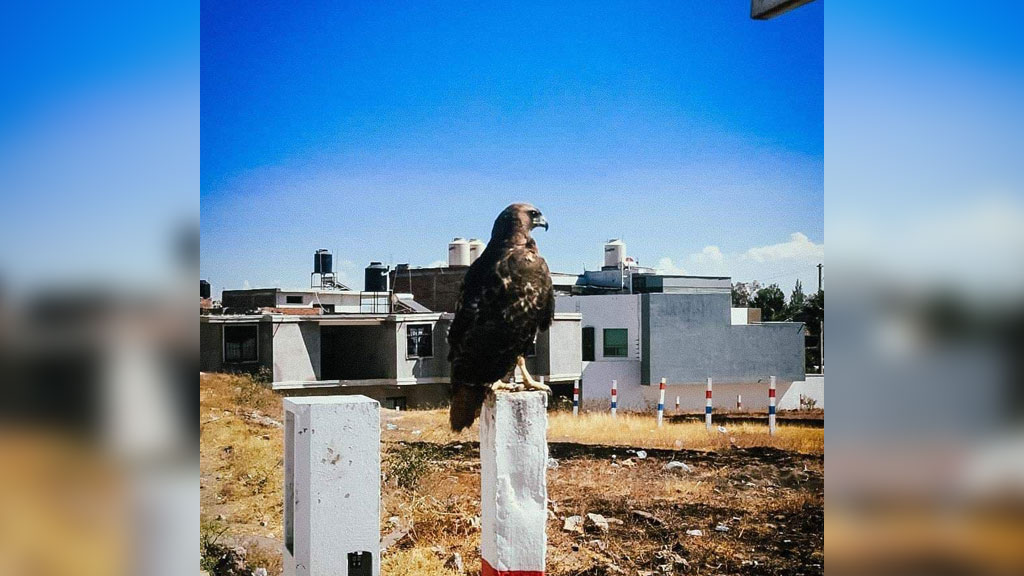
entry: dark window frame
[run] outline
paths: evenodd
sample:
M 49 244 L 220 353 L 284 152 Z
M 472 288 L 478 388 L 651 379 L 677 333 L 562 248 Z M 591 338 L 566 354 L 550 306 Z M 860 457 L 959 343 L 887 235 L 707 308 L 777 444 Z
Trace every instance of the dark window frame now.
M 602 334 L 603 337 L 602 342 L 603 357 L 608 358 L 628 358 L 629 344 L 628 328 L 604 328 Z M 612 348 L 609 347 L 608 338 L 610 332 L 621 333 L 625 333 L 624 342 L 620 345 L 616 345 Z M 621 350 L 621 354 L 617 353 Z
M 223 360 L 225 364 L 234 364 L 259 363 L 259 324 L 225 324 L 222 332 Z M 253 351 L 251 358 L 246 354 L 245 347 L 245 338 L 238 342 L 231 342 L 232 346 L 238 344 L 238 350 L 237 355 L 233 353 L 229 356 L 229 343 L 228 332 L 240 330 L 243 329 L 251 329 L 253 332 Z
M 286 295 L 286 304 L 304 304 L 304 297 L 301 295 Z
M 406 355 L 407 359 L 422 358 L 431 358 L 434 356 L 432 332 L 433 324 L 409 324 L 406 329 L 407 335 Z M 416 335 L 413 334 L 414 329 L 425 329 L 424 334 Z M 423 340 L 416 340 L 414 344 L 414 338 L 418 338 Z M 423 354 L 424 351 L 428 351 L 428 354 Z
M 596 361 L 596 356 L 595 352 L 596 348 L 596 329 L 592 326 L 586 326 L 582 328 L 581 340 L 582 350 L 582 361 Z M 589 332 L 589 339 L 587 335 Z

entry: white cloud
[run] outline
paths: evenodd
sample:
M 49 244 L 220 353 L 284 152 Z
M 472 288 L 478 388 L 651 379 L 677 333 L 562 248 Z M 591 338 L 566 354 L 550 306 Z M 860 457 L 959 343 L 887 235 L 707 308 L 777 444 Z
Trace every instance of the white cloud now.
M 824 245 L 815 243 L 809 240 L 807 236 L 799 232 L 791 233 L 789 242 L 751 248 L 742 257 L 760 263 L 784 260 L 803 260 L 824 259 Z
M 434 268 L 445 267 L 447 266 L 447 262 L 443 260 L 435 260 L 427 265 L 427 268 Z
M 717 264 L 723 262 L 724 256 L 718 246 L 710 245 L 703 248 L 702 252 L 691 254 L 689 258 L 691 262 L 700 265 Z
M 778 283 L 787 293 L 796 280 L 800 279 L 805 287 L 816 286 L 817 278 L 816 264 L 824 261 L 824 244 L 813 243 L 805 234 L 797 232 L 790 235 L 787 242 L 755 247 L 736 252 L 723 252 L 717 245 L 707 245 L 699 252 L 692 253 L 681 259 L 674 260 L 670 257 L 662 257 L 655 268 L 666 274 L 729 276 L 735 281 L 757 280 L 764 284 Z M 675 262 L 686 263 L 685 268 Z
M 657 262 L 656 268 L 659 273 L 671 275 L 685 275 L 687 274 L 686 270 L 681 267 L 676 266 L 673 262 L 671 258 L 663 257 Z

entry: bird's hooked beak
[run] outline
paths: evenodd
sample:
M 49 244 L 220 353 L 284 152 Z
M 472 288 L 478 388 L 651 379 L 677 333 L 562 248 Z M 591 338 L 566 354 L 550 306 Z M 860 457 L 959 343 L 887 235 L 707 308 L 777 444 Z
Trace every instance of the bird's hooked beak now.
M 548 222 L 542 214 L 539 214 L 532 219 L 532 228 L 543 227 L 547 231 L 549 227 Z

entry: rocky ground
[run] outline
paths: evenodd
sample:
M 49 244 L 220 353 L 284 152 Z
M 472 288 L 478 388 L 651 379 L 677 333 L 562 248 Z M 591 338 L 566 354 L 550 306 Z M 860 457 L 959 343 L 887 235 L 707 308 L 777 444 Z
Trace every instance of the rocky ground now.
M 823 450 L 799 451 L 778 448 L 767 436 L 762 447 L 753 438 L 711 439 L 713 449 L 670 449 L 645 446 L 642 441 L 614 446 L 567 440 L 560 436 L 551 442 L 549 470 L 548 573 L 553 576 L 620 574 L 823 574 Z M 248 574 L 263 568 L 271 575 L 280 573 L 281 503 L 281 457 L 280 398 L 256 384 L 233 376 L 201 376 L 201 490 L 204 566 L 211 574 Z M 384 468 L 381 531 L 384 540 L 383 573 L 389 576 L 479 574 L 479 457 L 472 431 L 454 439 L 443 428 L 443 413 L 428 414 L 386 412 L 383 418 Z M 821 445 L 804 439 L 799 445 Z

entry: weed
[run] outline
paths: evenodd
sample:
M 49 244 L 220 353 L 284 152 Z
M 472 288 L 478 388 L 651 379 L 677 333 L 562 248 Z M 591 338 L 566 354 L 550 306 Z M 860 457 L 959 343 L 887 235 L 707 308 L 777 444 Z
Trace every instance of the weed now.
M 435 462 L 443 457 L 438 447 L 433 444 L 418 444 L 403 444 L 401 448 L 387 455 L 387 464 L 386 481 L 393 481 L 398 487 L 408 489 L 416 489 L 424 475 L 432 470 Z

